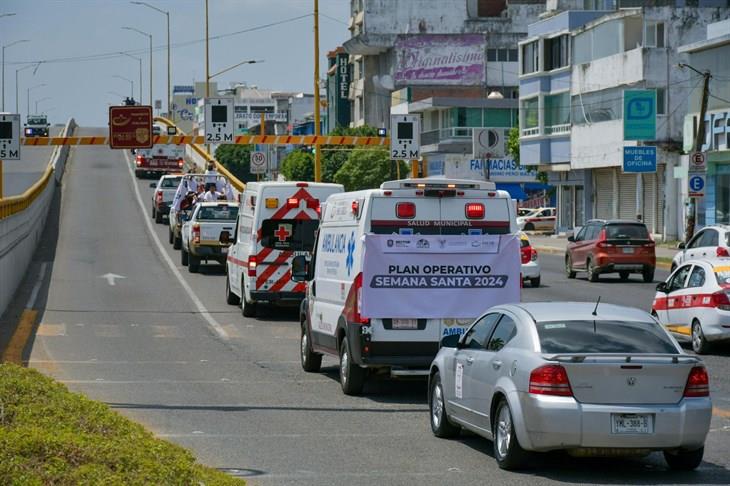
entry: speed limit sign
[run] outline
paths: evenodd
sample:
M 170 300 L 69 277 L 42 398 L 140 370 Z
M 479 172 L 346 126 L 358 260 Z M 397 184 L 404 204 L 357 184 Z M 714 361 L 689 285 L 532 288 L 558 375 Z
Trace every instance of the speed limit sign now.
M 267 170 L 267 156 L 265 152 L 255 151 L 250 153 L 250 174 L 265 174 Z

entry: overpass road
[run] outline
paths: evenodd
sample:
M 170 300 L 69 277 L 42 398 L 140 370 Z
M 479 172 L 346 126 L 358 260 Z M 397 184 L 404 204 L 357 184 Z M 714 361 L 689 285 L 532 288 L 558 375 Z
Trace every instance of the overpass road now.
M 21 160 L 9 160 L 3 161 L 3 193 L 6 197 L 21 194 L 41 177 L 48 165 L 51 155 L 53 151 L 53 147 L 21 147 Z M 49 136 L 51 137 L 59 135 L 63 128 L 58 126 L 52 126 L 49 130 Z
M 241 317 L 240 309 L 226 305 L 224 298 L 225 281 L 221 267 L 204 267 L 200 274 L 190 274 L 180 263 L 180 254 L 167 244 L 167 228 L 150 219 L 152 191 L 148 181 L 133 178 L 129 154 L 104 147 L 87 147 L 74 150 L 67 166 L 58 214 L 52 215 L 47 231 L 47 244 L 41 248 L 5 320 L 18 314 L 18 307 L 31 306 L 39 311 L 39 323 L 30 349 L 30 365 L 149 427 L 155 434 L 192 449 L 200 461 L 261 485 L 300 484 L 516 484 L 730 484 L 730 411 L 729 354 L 707 357 L 717 408 L 707 446 L 704 464 L 694 473 L 680 474 L 667 471 L 662 458 L 656 454 L 641 460 L 576 460 L 560 454 L 541 455 L 532 471 L 509 473 L 497 469 L 488 441 L 467 434 L 454 441 L 433 438 L 428 423 L 425 381 L 377 380 L 368 385 L 364 397 L 346 397 L 340 391 L 335 360 L 325 358 L 322 374 L 304 374 L 298 362 L 298 325 L 294 311 L 269 310 L 257 320 Z M 647 308 L 653 286 L 637 282 L 622 285 L 608 280 L 597 285 L 563 279 L 559 255 L 543 257 L 543 289 L 524 289 L 525 300 L 594 299 L 600 294 L 605 301 Z M 102 129 L 79 128 L 78 135 L 100 134 Z

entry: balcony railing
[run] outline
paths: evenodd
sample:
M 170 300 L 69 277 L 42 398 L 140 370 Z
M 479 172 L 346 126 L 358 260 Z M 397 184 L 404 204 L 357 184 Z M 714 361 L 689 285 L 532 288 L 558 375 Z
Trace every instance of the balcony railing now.
M 441 142 L 452 141 L 460 142 L 471 141 L 474 127 L 450 127 L 422 132 L 421 135 L 421 145 L 428 145 L 437 144 Z M 490 127 L 488 128 L 509 129 L 509 127 Z
M 539 131 L 539 127 L 536 127 L 532 128 L 528 128 L 522 129 L 521 134 L 523 136 L 528 136 L 539 135 L 540 129 Z
M 571 129 L 571 124 L 560 124 L 562 125 L 546 126 L 545 129 L 545 135 L 562 134 L 569 133 Z

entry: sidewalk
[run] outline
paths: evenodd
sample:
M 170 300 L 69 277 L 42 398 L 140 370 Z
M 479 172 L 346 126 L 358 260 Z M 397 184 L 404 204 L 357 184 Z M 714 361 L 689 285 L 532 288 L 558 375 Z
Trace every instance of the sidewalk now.
M 564 254 L 568 243 L 567 237 L 562 237 L 546 235 L 528 234 L 528 236 L 533 246 L 540 252 L 554 254 Z M 656 246 L 655 253 L 657 258 L 665 261 L 657 264 L 658 267 L 663 268 L 665 262 L 671 262 L 671 260 L 677 252 L 677 250 Z M 669 268 L 669 263 L 666 263 L 666 267 Z

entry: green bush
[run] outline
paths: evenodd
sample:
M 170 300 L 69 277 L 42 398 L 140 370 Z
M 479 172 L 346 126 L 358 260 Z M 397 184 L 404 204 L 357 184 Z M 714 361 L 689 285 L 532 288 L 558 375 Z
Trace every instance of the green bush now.
M 0 483 L 14 485 L 163 485 L 241 485 L 246 483 L 215 470 L 197 464 L 191 453 L 180 447 L 156 438 L 141 426 L 112 411 L 106 405 L 68 391 L 66 387 L 34 370 L 3 363 L 0 367 Z
M 294 150 L 288 154 L 282 161 L 281 166 L 281 172 L 288 181 L 314 181 L 314 158 L 312 154 L 301 150 Z
M 215 151 L 215 158 L 224 166 L 236 177 L 244 183 L 256 180 L 256 175 L 250 173 L 250 154 L 253 149 L 252 145 L 221 144 Z
M 384 149 L 358 148 L 353 150 L 347 160 L 335 175 L 335 182 L 343 184 L 346 191 L 354 191 L 379 187 L 385 181 L 397 179 L 397 169 L 396 162 L 390 160 L 388 151 Z M 401 162 L 401 177 L 408 177 L 408 165 Z

